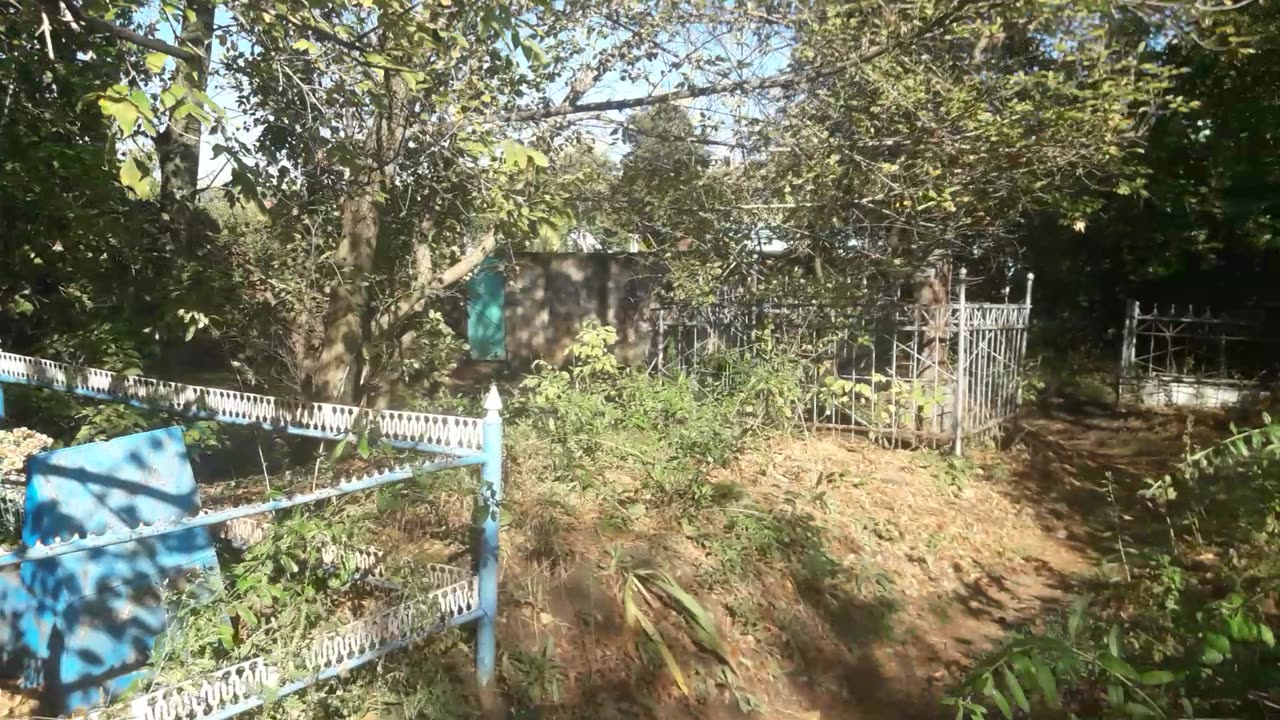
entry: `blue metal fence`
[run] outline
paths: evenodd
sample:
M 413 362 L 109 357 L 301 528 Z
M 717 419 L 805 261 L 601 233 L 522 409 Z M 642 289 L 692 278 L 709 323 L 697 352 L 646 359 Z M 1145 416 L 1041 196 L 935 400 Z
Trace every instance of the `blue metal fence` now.
M 192 515 L 115 532 L 40 540 L 0 553 L 0 570 L 48 559 L 213 526 L 400 482 L 420 474 L 467 466 L 480 466 L 480 482 L 476 495 L 477 538 L 471 570 L 432 565 L 431 578 L 437 588 L 425 597 L 365 617 L 335 631 L 317 635 L 298 658 L 256 658 L 174 686 L 156 687 L 120 706 L 97 709 L 90 717 L 192 719 L 227 718 L 364 664 L 446 628 L 476 622 L 476 671 L 481 692 L 492 692 L 495 667 L 500 505 L 502 501 L 502 404 L 496 388 L 491 388 L 484 404 L 485 417 L 472 418 L 291 401 L 260 395 L 156 380 L 0 352 L 0 418 L 4 411 L 3 384 L 35 386 L 197 418 L 257 426 L 295 435 L 339 440 L 364 432 L 396 446 L 436 454 L 440 459 L 348 479 L 325 488 L 278 499 Z

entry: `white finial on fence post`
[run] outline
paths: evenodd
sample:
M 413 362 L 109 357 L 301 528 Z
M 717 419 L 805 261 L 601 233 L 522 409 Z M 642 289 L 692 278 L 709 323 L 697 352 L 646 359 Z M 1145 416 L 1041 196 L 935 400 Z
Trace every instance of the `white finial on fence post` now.
M 1032 291 L 1035 274 L 1034 272 L 1028 272 L 1026 280 L 1026 288 L 1024 304 L 1029 307 L 1032 301 Z
M 483 407 L 486 411 L 486 420 L 500 419 L 503 403 L 496 384 L 491 384 L 490 388 L 485 400 Z

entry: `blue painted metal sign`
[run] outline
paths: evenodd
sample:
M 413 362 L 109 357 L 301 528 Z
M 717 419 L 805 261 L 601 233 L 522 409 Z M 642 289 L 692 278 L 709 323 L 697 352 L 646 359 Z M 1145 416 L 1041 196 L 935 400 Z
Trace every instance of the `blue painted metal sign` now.
M 488 361 L 502 360 L 506 358 L 505 343 L 505 277 L 498 262 L 492 257 L 482 262 L 470 279 L 467 286 L 468 308 L 468 340 L 472 359 Z
M 217 562 L 210 536 L 206 528 L 191 528 L 167 535 L 21 564 L 20 577 L 29 601 L 11 587 L 12 603 L 28 607 L 2 607 L 0 614 L 21 617 L 18 641 L 23 653 L 42 667 L 46 700 L 62 713 L 95 706 L 125 690 L 145 662 L 157 636 L 167 625 L 162 589 L 173 589 L 194 571 L 217 572 Z M 199 511 L 197 490 L 180 428 L 174 427 L 41 454 L 30 457 L 22 541 L 27 548 L 78 535 L 118 532 L 144 524 L 172 521 Z

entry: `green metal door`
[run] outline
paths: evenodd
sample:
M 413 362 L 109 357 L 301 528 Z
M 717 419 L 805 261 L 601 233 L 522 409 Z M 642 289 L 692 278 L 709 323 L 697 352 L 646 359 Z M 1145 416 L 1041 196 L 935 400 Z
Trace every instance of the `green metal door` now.
M 468 339 L 472 359 L 489 361 L 505 359 L 505 322 L 504 318 L 505 278 L 495 258 L 487 258 L 477 269 L 468 282 Z

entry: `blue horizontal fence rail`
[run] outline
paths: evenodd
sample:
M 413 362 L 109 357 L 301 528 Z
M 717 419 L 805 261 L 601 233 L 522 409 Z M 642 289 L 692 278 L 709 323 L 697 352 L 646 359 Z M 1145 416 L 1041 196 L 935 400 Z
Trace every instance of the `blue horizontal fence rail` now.
M 292 401 L 257 394 L 182 384 L 0 352 L 0 418 L 4 413 L 4 384 L 33 386 L 185 416 L 260 427 L 296 435 L 341 440 L 366 432 L 394 446 L 447 456 L 440 461 L 385 470 L 309 492 L 105 534 L 55 539 L 0 554 L 0 568 L 206 527 L 398 483 L 418 475 L 460 467 L 481 466 L 481 482 L 476 495 L 477 539 L 473 555 L 473 573 L 458 569 L 423 601 L 412 601 L 358 621 L 338 631 L 316 637 L 301 661 L 302 678 L 294 672 L 288 683 L 268 659 L 258 658 L 176 686 L 158 688 L 123 705 L 96 710 L 90 717 L 167 718 L 227 718 L 376 659 L 445 628 L 476 622 L 476 671 L 483 698 L 492 694 L 496 657 L 496 629 L 500 506 L 502 497 L 502 403 L 495 386 L 489 389 L 483 419 Z
M 392 470 L 342 482 L 316 491 L 260 503 L 238 506 L 214 512 L 204 511 L 195 516 L 178 519 L 171 522 L 146 525 L 120 532 L 82 537 L 64 538 L 62 542 L 47 544 L 37 542 L 33 547 L 18 550 L 0 555 L 0 567 L 96 549 L 179 532 L 193 528 L 221 524 L 234 519 L 283 510 L 364 490 L 372 489 L 404 481 L 418 474 L 436 472 L 452 468 L 483 464 L 483 458 L 469 457 Z

